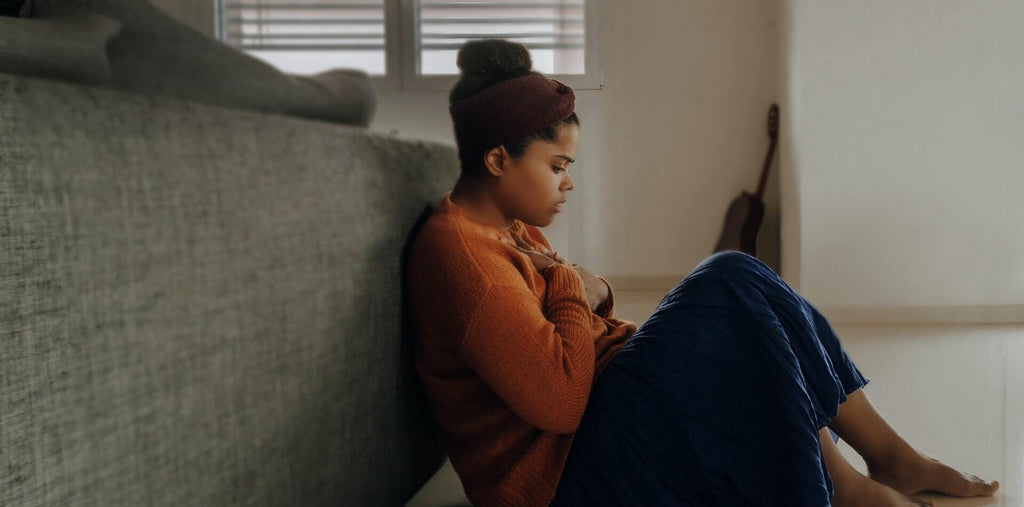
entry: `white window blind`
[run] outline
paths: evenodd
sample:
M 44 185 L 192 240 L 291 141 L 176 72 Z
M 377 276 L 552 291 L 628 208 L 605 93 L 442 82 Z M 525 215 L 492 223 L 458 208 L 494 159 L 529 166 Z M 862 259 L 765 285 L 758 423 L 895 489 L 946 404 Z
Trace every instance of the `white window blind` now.
M 500 38 L 522 43 L 530 50 L 534 68 L 546 74 L 569 75 L 586 75 L 587 24 L 585 0 L 537 0 L 517 2 L 492 0 L 215 0 L 218 36 L 224 41 L 287 72 L 309 74 L 333 68 L 360 68 L 372 75 L 402 74 L 407 82 L 422 76 L 434 79 L 458 74 L 456 56 L 459 48 L 469 39 Z M 386 20 L 386 12 L 397 17 Z
M 385 0 L 217 0 L 219 33 L 222 40 L 287 72 L 302 73 L 314 73 L 333 68 L 360 68 L 373 75 L 384 75 L 386 66 L 385 27 Z
M 417 0 L 419 72 L 424 75 L 457 74 L 456 56 L 459 47 L 467 40 L 485 38 L 500 38 L 522 43 L 530 50 L 535 69 L 547 74 L 584 74 L 585 53 L 585 12 L 583 0 L 568 1 L 548 0 L 513 2 L 497 0 L 465 0 L 459 1 Z

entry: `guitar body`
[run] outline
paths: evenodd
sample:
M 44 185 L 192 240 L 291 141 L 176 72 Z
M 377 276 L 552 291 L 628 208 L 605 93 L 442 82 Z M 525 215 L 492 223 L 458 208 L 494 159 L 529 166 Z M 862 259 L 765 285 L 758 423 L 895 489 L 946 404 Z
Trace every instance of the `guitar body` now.
M 725 250 L 738 250 L 756 257 L 756 244 L 757 236 L 764 217 L 765 206 L 762 198 L 778 138 L 779 114 L 779 109 L 776 104 L 772 104 L 769 111 L 769 127 L 770 145 L 762 169 L 756 192 L 752 194 L 744 191 L 730 203 L 719 239 L 715 247 L 714 252 Z

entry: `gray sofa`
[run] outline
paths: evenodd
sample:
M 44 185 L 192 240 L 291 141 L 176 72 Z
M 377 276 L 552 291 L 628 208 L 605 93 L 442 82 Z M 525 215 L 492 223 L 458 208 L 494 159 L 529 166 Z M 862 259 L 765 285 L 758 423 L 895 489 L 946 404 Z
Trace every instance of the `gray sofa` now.
M 0 73 L 0 505 L 143 506 L 220 505 L 404 505 L 444 463 L 443 442 L 431 419 L 411 363 L 411 335 L 402 313 L 401 263 L 411 233 L 459 175 L 453 146 L 401 140 L 359 128 Z

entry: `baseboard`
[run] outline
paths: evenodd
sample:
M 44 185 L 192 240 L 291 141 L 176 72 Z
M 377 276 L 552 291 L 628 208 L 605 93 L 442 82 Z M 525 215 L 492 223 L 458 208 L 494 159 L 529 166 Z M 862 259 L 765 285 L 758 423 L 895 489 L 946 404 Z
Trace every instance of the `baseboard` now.
M 837 325 L 881 325 L 976 324 L 1024 324 L 1024 305 L 982 305 L 946 306 L 936 305 L 929 306 L 857 307 L 853 306 L 839 307 L 817 307 L 830 323 Z

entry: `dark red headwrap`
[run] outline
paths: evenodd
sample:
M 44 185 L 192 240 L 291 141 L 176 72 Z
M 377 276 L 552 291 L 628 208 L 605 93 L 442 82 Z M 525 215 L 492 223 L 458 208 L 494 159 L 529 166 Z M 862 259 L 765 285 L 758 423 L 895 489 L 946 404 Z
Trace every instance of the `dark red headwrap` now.
M 454 125 L 456 139 L 460 146 L 481 146 L 488 149 L 542 130 L 570 116 L 574 111 L 574 93 L 572 88 L 556 80 L 537 74 L 530 74 L 501 82 L 450 104 L 449 109 Z

